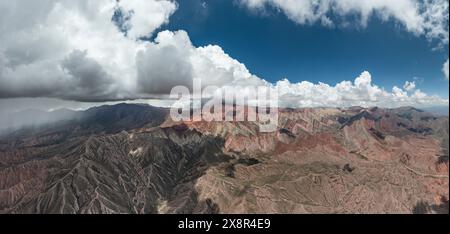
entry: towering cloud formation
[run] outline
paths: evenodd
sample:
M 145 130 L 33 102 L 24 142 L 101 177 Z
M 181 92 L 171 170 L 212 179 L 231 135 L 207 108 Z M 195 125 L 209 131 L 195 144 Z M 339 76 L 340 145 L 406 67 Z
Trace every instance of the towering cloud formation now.
M 371 16 L 377 17 L 384 21 L 392 19 L 403 25 L 407 31 L 411 32 L 417 35 L 423 35 L 432 40 L 436 39 L 445 44 L 448 44 L 448 24 L 449 18 L 448 13 L 449 5 L 448 0 L 397 0 L 393 1 L 389 0 L 319 0 L 315 1 L 311 0 L 240 0 L 241 3 L 253 10 L 265 10 L 267 6 L 272 6 L 282 11 L 290 19 L 299 24 L 313 24 L 318 22 L 326 26 L 334 26 L 336 22 L 347 25 L 349 16 L 353 21 L 355 15 L 358 20 L 358 24 L 362 26 L 366 26 Z
M 232 58 L 228 55 L 218 46 L 194 47 L 192 44 L 188 35 L 185 31 L 178 31 L 174 32 L 164 31 L 159 33 L 155 39 L 154 43 L 150 43 L 145 50 L 140 51 L 137 56 L 138 80 L 139 88 L 146 93 L 169 93 L 175 85 L 183 85 L 188 87 L 192 86 L 194 78 L 201 79 L 203 86 L 214 85 L 221 86 L 239 84 L 264 85 L 266 82 L 251 74 L 245 66 Z
M 273 85 L 250 73 L 246 66 L 228 55 L 218 46 L 194 47 L 186 31 L 165 31 L 154 33 L 160 26 L 166 23 L 178 7 L 176 2 L 171 0 L 77 0 L 49 0 L 35 1 L 0 1 L 0 74 L 0 98 L 29 97 L 46 97 L 70 100 L 95 102 L 147 98 L 167 94 L 176 85 L 190 86 L 194 78 L 201 78 L 203 85 L 263 85 L 279 89 L 281 95 L 280 100 L 285 106 L 341 106 L 360 105 L 365 106 L 433 105 L 448 104 L 449 101 L 427 95 L 418 90 L 407 92 L 395 86 L 391 93 L 373 84 L 369 73 L 365 72 L 353 82 L 344 81 L 334 86 L 321 83 L 315 84 L 306 81 L 294 84 L 285 79 Z M 314 6 L 311 16 L 305 14 L 305 22 L 314 21 L 316 14 L 324 22 L 328 6 Z M 409 28 L 417 28 L 417 33 L 424 33 L 430 35 L 431 30 L 411 24 Z M 249 6 L 256 7 L 273 1 L 248 1 Z M 281 1 L 275 1 L 281 6 L 295 5 L 296 1 Z M 338 5 L 349 12 L 350 2 L 347 0 L 348 5 Z M 407 11 L 405 17 L 416 15 Z M 147 39 L 156 34 L 153 42 Z M 353 5 L 362 5 L 356 0 Z M 299 5 L 298 11 L 304 8 Z
M 38 97 L 43 96 L 86 101 L 118 99 L 128 98 L 134 91 L 136 72 L 135 56 L 138 51 L 146 48 L 146 44 L 137 38 L 151 35 L 158 27 L 167 22 L 171 14 L 176 10 L 177 6 L 175 2 L 168 0 L 100 0 L 93 1 L 87 0 L 72 1 L 68 0 L 50 0 L 36 1 L 18 0 L 18 1 L 0 1 L 0 55 L 0 97 Z M 128 26 L 127 37 L 120 31 L 113 20 L 113 15 L 126 13 L 130 14 L 125 22 Z

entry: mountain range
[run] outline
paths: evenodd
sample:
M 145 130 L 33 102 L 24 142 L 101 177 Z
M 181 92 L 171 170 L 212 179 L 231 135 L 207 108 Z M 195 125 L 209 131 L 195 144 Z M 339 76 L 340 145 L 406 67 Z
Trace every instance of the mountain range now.
M 353 107 L 349 108 L 325 108 L 279 109 L 279 130 L 271 133 L 260 133 L 255 122 L 173 122 L 169 116 L 169 109 L 140 104 L 120 104 L 92 108 L 85 111 L 58 110 L 53 112 L 25 111 L 3 119 L 4 125 L 17 127 L 5 128 L 0 136 L 0 213 L 66 213 L 70 214 L 157 213 L 336 213 L 449 213 L 449 164 L 448 160 L 449 136 L 448 116 L 436 115 L 411 107 L 393 109 Z M 31 123 L 26 126 L 20 126 L 24 122 Z

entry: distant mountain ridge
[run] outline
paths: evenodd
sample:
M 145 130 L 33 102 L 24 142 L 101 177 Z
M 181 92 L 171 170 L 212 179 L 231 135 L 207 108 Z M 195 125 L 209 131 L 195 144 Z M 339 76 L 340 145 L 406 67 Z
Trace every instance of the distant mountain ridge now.
M 161 124 L 164 120 L 168 112 L 168 109 L 154 107 L 144 104 L 124 104 L 108 105 L 90 108 L 85 111 L 76 111 L 68 109 L 60 109 L 48 112 L 40 110 L 27 110 L 15 113 L 7 117 L 3 121 L 5 126 L 10 126 L 10 131 L 33 128 L 39 129 L 54 126 L 80 124 L 82 128 L 98 131 L 102 131 L 111 132 L 141 127 L 148 123 L 153 123 L 157 125 Z

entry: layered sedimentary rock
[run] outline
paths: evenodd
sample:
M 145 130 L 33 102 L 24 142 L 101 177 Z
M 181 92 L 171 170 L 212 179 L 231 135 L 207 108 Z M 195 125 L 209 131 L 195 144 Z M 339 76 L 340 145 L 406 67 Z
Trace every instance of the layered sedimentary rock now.
M 444 213 L 448 212 L 448 117 L 438 117 L 413 108 L 386 109 L 376 108 L 360 108 L 338 109 L 326 108 L 304 109 L 280 109 L 278 131 L 270 133 L 261 133 L 254 122 L 172 122 L 168 116 L 168 110 L 141 105 L 122 105 L 94 108 L 77 114 L 73 119 L 34 128 L 28 128 L 9 133 L 0 138 L 0 213 Z

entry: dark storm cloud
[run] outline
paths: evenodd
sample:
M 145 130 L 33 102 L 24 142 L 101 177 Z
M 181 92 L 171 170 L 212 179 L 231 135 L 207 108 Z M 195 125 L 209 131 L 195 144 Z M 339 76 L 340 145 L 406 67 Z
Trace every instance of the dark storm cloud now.
M 74 50 L 62 63 L 62 68 L 67 72 L 70 77 L 69 82 L 71 82 L 70 86 L 75 88 L 71 90 L 67 90 L 66 94 L 62 93 L 59 95 L 71 99 L 85 99 L 81 97 L 88 97 L 93 100 L 98 99 L 107 99 L 113 95 L 116 89 L 114 81 L 110 75 L 106 73 L 100 64 L 93 59 L 85 57 L 87 56 L 86 51 Z
M 146 95 L 138 92 L 137 87 L 137 79 L 136 58 L 137 52 L 145 49 L 145 45 L 152 42 L 143 42 L 139 38 L 150 35 L 163 24 L 168 22 L 169 18 L 177 8 L 176 2 L 171 0 L 125 0 L 121 1 L 109 0 L 79 0 L 75 1 L 63 0 L 44 0 L 37 2 L 25 0 L 0 1 L 0 98 L 43 97 L 90 102 L 124 100 L 134 99 Z M 118 8 L 127 14 L 117 26 Z M 128 35 L 122 34 L 125 29 Z
M 171 89 L 175 86 L 180 85 L 187 87 L 192 87 L 192 66 L 188 59 L 188 54 L 184 51 L 177 48 L 174 46 L 170 45 L 159 48 L 155 46 L 150 47 L 144 52 L 140 52 L 137 56 L 138 80 L 138 86 L 141 92 L 145 93 L 164 94 L 170 93 Z
M 93 59 L 87 57 L 86 52 L 75 50 L 65 58 L 61 63 L 61 65 L 48 63 L 33 64 L 25 66 L 21 66 L 17 69 L 14 67 L 8 67 L 0 60 L 1 69 L 0 82 L 0 98 L 31 97 L 58 97 L 64 99 L 82 101 L 89 101 L 110 100 L 115 99 L 115 95 L 117 90 L 115 81 L 105 71 L 100 64 Z

